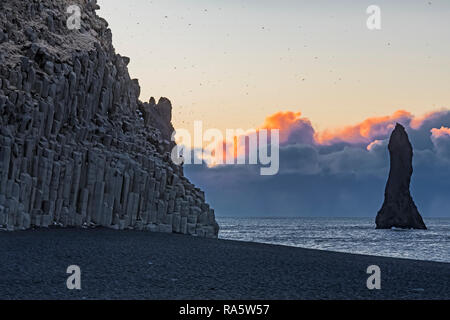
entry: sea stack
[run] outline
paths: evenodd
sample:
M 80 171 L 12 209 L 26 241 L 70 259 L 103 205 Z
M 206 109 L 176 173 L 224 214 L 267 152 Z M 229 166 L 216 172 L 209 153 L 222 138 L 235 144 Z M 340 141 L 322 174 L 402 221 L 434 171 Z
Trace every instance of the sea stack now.
M 389 229 L 393 227 L 409 229 L 427 229 L 410 193 L 410 183 L 413 170 L 412 164 L 413 150 L 405 129 L 402 125 L 397 124 L 390 138 L 388 147 L 390 155 L 390 171 L 388 181 L 385 190 L 385 199 L 383 205 L 376 218 L 376 229 Z

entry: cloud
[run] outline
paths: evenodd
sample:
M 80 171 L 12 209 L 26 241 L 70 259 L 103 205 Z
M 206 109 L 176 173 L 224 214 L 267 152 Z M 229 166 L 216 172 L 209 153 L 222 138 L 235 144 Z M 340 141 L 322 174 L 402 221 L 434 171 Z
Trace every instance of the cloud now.
M 412 180 L 412 193 L 421 213 L 424 217 L 449 215 L 450 199 L 448 195 L 450 187 L 450 110 L 440 110 L 418 118 L 406 111 L 398 111 L 389 116 L 369 118 L 357 124 L 333 130 L 315 131 L 309 119 L 302 117 L 300 112 L 284 111 L 268 116 L 260 129 L 280 129 L 280 169 L 278 174 L 273 176 L 259 176 L 259 165 L 222 165 L 209 168 L 205 165 L 201 166 L 185 166 L 186 175 L 206 191 L 207 199 L 215 209 L 219 216 L 375 216 L 383 201 L 384 189 L 389 171 L 389 156 L 387 147 L 390 134 L 397 121 L 404 124 L 414 148 L 414 174 Z
M 325 130 L 316 134 L 315 139 L 320 144 L 328 145 L 343 142 L 351 144 L 368 144 L 377 139 L 385 139 L 394 128 L 397 122 L 407 126 L 413 117 L 408 111 L 399 110 L 392 115 L 381 117 L 375 117 L 369 118 L 358 124 L 333 130 Z
M 432 135 L 433 138 L 436 139 L 446 137 L 446 138 L 450 137 L 450 128 L 447 128 L 442 126 L 440 129 L 435 128 L 431 129 Z
M 414 150 L 422 150 L 431 149 L 435 146 L 431 138 L 431 130 L 434 128 L 439 128 L 443 126 L 450 127 L 450 110 L 440 110 L 425 114 L 424 116 L 413 118 L 410 125 L 408 132 L 410 137 L 413 142 Z
M 342 150 L 324 155 L 321 158 L 321 168 L 328 174 L 341 174 L 364 175 L 379 175 L 385 172 L 387 167 L 386 159 L 387 157 L 387 152 L 384 152 L 381 148 L 369 150 L 347 146 Z
M 374 152 L 380 149 L 380 148 L 384 148 L 387 144 L 386 141 L 388 140 L 375 140 L 369 144 L 366 148 L 368 151 L 372 151 Z
M 410 123 L 411 128 L 417 130 L 424 127 L 427 128 L 434 127 L 440 123 L 448 123 L 450 120 L 450 110 L 442 109 L 444 110 L 433 111 L 425 114 L 425 115 L 412 119 L 411 124 Z
M 312 175 L 317 174 L 321 172 L 319 161 L 319 155 L 317 149 L 310 145 L 298 144 L 290 145 L 280 148 L 280 174 L 297 174 Z
M 431 134 L 432 132 L 431 138 L 437 153 L 439 156 L 447 160 L 450 160 L 450 128 L 448 128 L 443 126 L 439 129 L 435 128 L 431 129 Z
M 309 119 L 301 117 L 301 112 L 284 111 L 280 111 L 267 117 L 264 123 L 260 129 L 280 129 L 280 144 L 293 144 L 297 143 L 306 144 L 314 144 L 314 136 L 315 132 L 313 128 Z
M 241 159 L 244 163 L 249 157 L 249 149 L 248 145 L 250 140 L 262 142 L 260 132 L 264 129 L 268 130 L 279 129 L 279 143 L 281 147 L 298 144 L 316 146 L 319 153 L 330 153 L 339 152 L 348 146 L 363 148 L 369 151 L 378 144 L 387 139 L 397 123 L 403 124 L 413 138 L 414 148 L 421 150 L 432 148 L 434 144 L 431 139 L 430 130 L 440 124 L 450 124 L 450 110 L 443 110 L 432 112 L 420 117 L 415 117 L 409 112 L 402 110 L 398 110 L 391 115 L 379 117 L 368 118 L 357 124 L 339 128 L 316 131 L 308 118 L 302 117 L 301 112 L 289 111 L 281 111 L 268 116 L 260 127 L 255 130 L 237 132 L 231 137 L 223 136 L 219 139 L 214 139 L 215 143 L 208 143 L 204 146 L 205 154 L 204 160 L 211 166 L 223 163 L 228 159 L 234 160 Z M 267 140 L 270 145 L 271 136 L 269 131 Z M 218 148 L 224 151 L 217 153 Z M 356 154 L 357 151 L 347 151 Z M 255 140 L 251 137 L 260 137 Z M 253 144 L 257 149 L 257 143 Z

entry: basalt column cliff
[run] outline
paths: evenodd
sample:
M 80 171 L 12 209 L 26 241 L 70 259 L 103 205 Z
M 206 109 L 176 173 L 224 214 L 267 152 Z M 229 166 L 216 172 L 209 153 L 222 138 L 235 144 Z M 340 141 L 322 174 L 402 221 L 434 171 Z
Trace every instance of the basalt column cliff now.
M 389 229 L 393 227 L 404 228 L 427 229 L 410 194 L 410 182 L 413 171 L 412 164 L 413 150 L 407 134 L 403 126 L 397 124 L 390 138 L 388 146 L 390 154 L 390 171 L 388 180 L 385 191 L 385 200 L 383 205 L 376 218 L 376 223 L 377 229 Z
M 112 36 L 106 21 L 96 15 L 97 4 L 93 1 L 79 0 L 35 0 L 31 1 L 1 0 L 0 6 L 0 229 L 21 230 L 33 227 L 46 227 L 54 225 L 83 227 L 100 226 L 117 229 L 133 228 L 140 230 L 181 233 L 207 237 L 217 237 L 219 228 L 215 220 L 214 212 L 205 201 L 204 193 L 194 186 L 184 177 L 182 168 L 171 161 L 169 154 L 172 148 L 171 102 L 162 97 L 157 104 L 153 97 L 148 103 L 139 101 L 140 88 L 137 79 L 130 79 L 127 67 L 129 59 L 116 54 L 112 45 Z M 81 10 L 81 29 L 71 30 L 67 26 L 67 7 L 77 4 Z

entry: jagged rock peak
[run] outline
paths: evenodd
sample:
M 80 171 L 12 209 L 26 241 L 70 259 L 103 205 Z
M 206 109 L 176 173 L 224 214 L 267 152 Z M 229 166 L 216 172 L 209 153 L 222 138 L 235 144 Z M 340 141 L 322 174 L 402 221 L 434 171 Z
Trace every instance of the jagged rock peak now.
M 413 171 L 412 163 L 413 153 L 413 149 L 405 129 L 402 125 L 397 123 L 395 128 L 391 135 L 388 147 L 390 155 L 390 172 L 385 191 L 385 199 L 383 205 L 376 218 L 376 225 L 377 229 L 389 229 L 393 227 L 402 228 L 427 229 L 410 193 L 410 184 Z

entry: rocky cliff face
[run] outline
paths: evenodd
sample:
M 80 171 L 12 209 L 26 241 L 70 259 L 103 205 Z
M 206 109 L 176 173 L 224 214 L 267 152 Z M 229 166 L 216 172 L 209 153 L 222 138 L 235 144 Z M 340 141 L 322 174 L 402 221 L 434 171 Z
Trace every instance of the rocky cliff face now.
M 397 124 L 390 138 L 388 147 L 390 154 L 390 171 L 388 180 L 385 191 L 385 200 L 383 205 L 376 218 L 376 223 L 377 229 L 389 229 L 393 227 L 404 228 L 427 229 L 410 194 L 410 183 L 413 170 L 412 164 L 413 150 L 407 134 L 403 126 Z
M 180 233 L 217 238 L 218 228 L 213 211 L 205 201 L 204 193 L 193 185 L 184 177 L 182 168 L 171 161 L 169 154 L 172 146 L 171 102 L 162 97 L 157 104 L 153 97 L 148 103 L 139 101 L 140 88 L 137 80 L 130 78 L 127 68 L 130 59 L 116 54 L 112 45 L 111 32 L 106 21 L 96 15 L 96 1 L 78 0 L 35 0 L 31 1 L 1 0 L 0 8 L 0 228 L 16 230 L 57 225 L 65 227 L 100 226 L 117 229 L 132 228 L 143 230 Z M 66 23 L 69 16 L 66 12 L 67 7 L 74 4 L 81 8 L 81 29 L 68 30 Z

